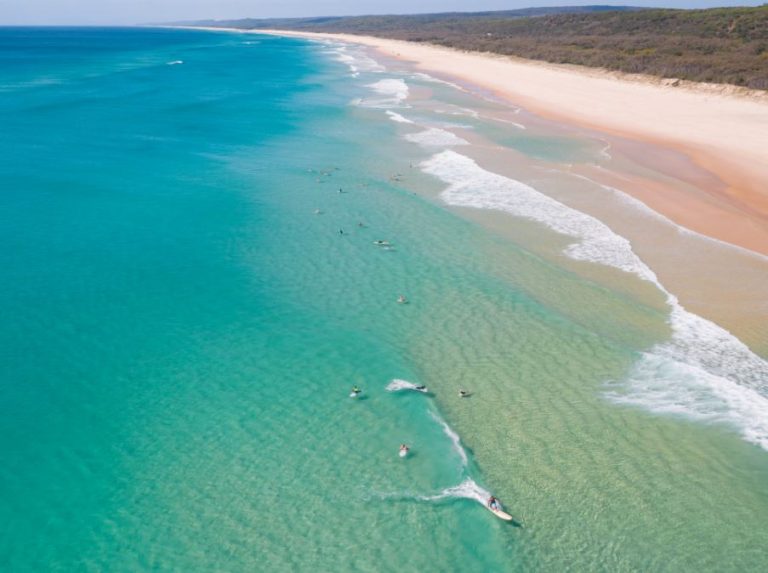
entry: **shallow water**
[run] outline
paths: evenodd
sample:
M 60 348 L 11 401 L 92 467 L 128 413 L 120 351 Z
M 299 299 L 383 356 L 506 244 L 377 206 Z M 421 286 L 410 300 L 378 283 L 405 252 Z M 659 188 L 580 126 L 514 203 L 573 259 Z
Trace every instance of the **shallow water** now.
M 445 206 L 447 181 L 422 163 L 441 153 L 463 153 L 458 137 L 495 137 L 481 115 L 498 104 L 480 101 L 459 120 L 469 129 L 429 123 L 473 101 L 469 95 L 403 70 L 384 69 L 355 48 L 267 37 L 182 30 L 8 30 L 0 33 L 7 62 L 0 85 L 0 107 L 10 129 L 0 134 L 2 193 L 2 344 L 0 512 L 7 527 L 0 538 L 0 560 L 10 570 L 405 570 L 760 570 L 768 504 L 766 451 L 743 439 L 744 419 L 732 408 L 698 420 L 686 415 L 656 415 L 620 399 L 637 390 L 629 382 L 649 351 L 669 343 L 674 331 L 665 295 L 633 296 L 657 288 L 646 277 L 561 255 L 574 240 L 553 232 L 544 220 L 510 218 L 521 229 L 516 241 Z M 536 161 L 585 160 L 602 149 L 592 139 L 548 137 L 529 124 L 527 138 L 499 141 Z M 503 524 L 478 504 L 492 490 L 520 523 Z M 430 394 L 386 390 L 394 378 L 428 386 Z M 431 129 L 453 133 L 408 141 L 405 136 Z M 576 236 L 587 243 L 604 230 L 587 220 L 591 234 Z M 397 457 L 400 443 L 412 446 L 408 459 Z M 360 399 L 347 397 L 353 384 L 364 389 Z M 418 123 L 396 122 L 388 110 Z

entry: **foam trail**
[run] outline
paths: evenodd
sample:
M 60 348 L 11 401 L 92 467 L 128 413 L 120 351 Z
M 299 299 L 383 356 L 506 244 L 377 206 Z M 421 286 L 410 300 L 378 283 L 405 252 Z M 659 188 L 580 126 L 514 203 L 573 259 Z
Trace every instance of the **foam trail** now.
M 484 506 L 492 494 L 480 486 L 471 478 L 467 478 L 462 482 L 459 485 L 443 489 L 440 493 L 432 495 L 420 496 L 416 496 L 418 499 L 426 501 L 437 501 L 445 499 L 460 498 L 472 499 Z
M 565 254 L 574 259 L 612 266 L 651 282 L 665 294 L 670 310 L 668 321 L 672 329 L 671 340 L 655 346 L 639 358 L 626 380 L 627 394 L 609 393 L 608 397 L 620 402 L 641 405 L 658 412 L 677 412 L 697 419 L 727 423 L 738 429 L 743 438 L 768 450 L 768 364 L 728 331 L 712 322 L 685 310 L 676 297 L 663 286 L 654 273 L 632 250 L 629 242 L 596 218 L 571 208 L 523 183 L 482 169 L 471 159 L 448 149 L 421 163 L 423 171 L 439 178 L 448 184 L 441 196 L 448 204 L 481 209 L 495 209 L 540 222 L 557 232 L 575 239 L 565 250 Z
M 470 143 L 449 131 L 433 127 L 423 131 L 405 135 L 404 138 L 409 141 L 420 145 L 424 147 L 439 147 L 463 145 L 467 145 Z
M 386 387 L 385 389 L 390 392 L 395 392 L 405 390 L 412 390 L 417 391 L 417 385 L 408 381 L 400 379 L 393 379 Z
M 437 502 L 445 500 L 458 499 L 468 499 L 473 500 L 485 506 L 491 495 L 489 491 L 480 486 L 471 478 L 467 478 L 462 482 L 455 486 L 445 488 L 438 493 L 429 495 L 422 495 L 406 492 L 381 493 L 377 492 L 373 494 L 380 499 L 391 500 L 415 500 L 431 502 Z
M 430 414 L 437 423 L 441 425 L 446 436 L 448 436 L 451 441 L 453 450 L 458 454 L 462 462 L 462 467 L 467 469 L 468 463 L 468 456 L 461 443 L 459 435 L 437 414 L 431 411 Z

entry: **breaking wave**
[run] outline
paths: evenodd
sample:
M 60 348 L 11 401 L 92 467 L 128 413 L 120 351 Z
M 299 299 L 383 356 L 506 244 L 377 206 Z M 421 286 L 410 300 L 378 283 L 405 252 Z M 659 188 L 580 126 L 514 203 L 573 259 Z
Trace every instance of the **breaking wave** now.
M 448 149 L 421 163 L 423 171 L 440 179 L 448 185 L 441 196 L 447 204 L 471 208 L 499 210 L 544 224 L 551 229 L 574 240 L 563 253 L 573 259 L 607 265 L 635 275 L 652 283 L 664 293 L 670 310 L 668 321 L 672 330 L 671 339 L 640 355 L 620 390 L 609 391 L 606 396 L 616 402 L 643 406 L 655 412 L 676 413 L 707 421 L 724 422 L 737 429 L 743 438 L 768 450 L 768 364 L 728 331 L 708 320 L 685 310 L 676 297 L 663 286 L 654 273 L 632 250 L 630 243 L 596 218 L 566 206 L 526 184 L 482 169 L 471 159 Z
M 409 96 L 409 88 L 403 79 L 386 78 L 365 86 L 372 89 L 378 96 L 359 99 L 358 104 L 363 107 L 387 109 L 392 108 L 402 107 L 402 102 Z
M 420 132 L 405 135 L 404 138 L 409 141 L 425 147 L 440 147 L 464 145 L 468 145 L 470 143 L 449 131 L 433 127 Z
M 387 109 L 386 113 L 391 120 L 398 123 L 409 124 L 415 124 L 415 122 L 397 113 Z
M 430 414 L 437 423 L 442 426 L 444 434 L 450 439 L 454 452 L 458 455 L 461 460 L 463 469 L 467 469 L 468 465 L 468 456 L 463 446 L 462 446 L 460 437 L 439 415 L 434 412 L 430 412 Z
M 379 73 L 385 71 L 385 67 L 367 55 L 363 49 L 357 47 L 344 44 L 339 44 L 330 42 L 325 44 L 330 47 L 327 51 L 334 59 L 346 65 L 353 76 L 358 77 L 360 72 L 364 72 Z

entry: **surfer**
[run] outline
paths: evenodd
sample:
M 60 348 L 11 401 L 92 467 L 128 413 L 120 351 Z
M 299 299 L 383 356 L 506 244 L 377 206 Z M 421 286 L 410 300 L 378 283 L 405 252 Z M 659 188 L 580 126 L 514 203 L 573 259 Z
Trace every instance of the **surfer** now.
M 501 510 L 501 506 L 498 500 L 493 496 L 491 496 L 488 501 L 487 504 L 490 509 L 495 511 L 499 511 Z
M 463 389 L 460 389 L 459 392 L 459 397 L 465 398 L 469 396 L 470 394 L 469 392 Z
M 362 393 L 362 390 L 356 385 L 354 385 L 351 391 L 351 394 L 356 396 Z
M 403 304 L 407 303 L 408 302 L 405 296 L 401 294 L 398 298 L 397 301 L 398 303 Z
M 424 385 L 420 385 L 415 387 L 415 389 L 419 391 L 426 391 L 427 389 L 428 388 Z
M 399 450 L 399 455 L 400 457 L 404 457 L 408 454 L 409 450 L 409 447 L 405 444 L 401 444 Z

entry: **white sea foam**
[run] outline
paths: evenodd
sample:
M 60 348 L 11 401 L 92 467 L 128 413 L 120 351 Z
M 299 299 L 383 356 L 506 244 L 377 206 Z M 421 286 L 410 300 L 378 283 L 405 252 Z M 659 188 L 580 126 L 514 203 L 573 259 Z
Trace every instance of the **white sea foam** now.
M 468 466 L 468 456 L 461 443 L 459 435 L 437 414 L 433 412 L 429 412 L 436 422 L 441 425 L 445 434 L 451 441 L 453 450 L 458 454 L 462 462 L 462 467 L 465 468 Z
M 690 229 L 679 224 L 651 208 L 641 201 L 618 189 L 601 184 L 601 187 L 611 192 L 628 205 L 643 213 L 666 223 L 676 228 L 679 233 L 696 237 L 697 239 L 716 244 L 722 247 L 737 251 L 744 255 L 763 260 L 768 262 L 768 256 L 745 248 L 740 246 L 717 239 Z
M 415 124 L 415 122 L 397 113 L 387 109 L 386 113 L 392 121 L 399 123 L 408 124 Z
M 409 89 L 406 83 L 403 79 L 395 78 L 386 78 L 367 85 L 379 96 L 362 99 L 360 105 L 366 107 L 386 109 L 400 107 L 402 103 L 409 95 Z
M 0 84 L 0 92 L 8 92 L 18 90 L 56 85 L 62 83 L 61 79 L 50 77 L 40 77 L 28 81 L 15 83 Z
M 462 116 L 475 118 L 479 118 L 480 114 L 475 110 L 467 108 L 457 107 L 453 107 L 455 108 L 447 109 L 440 108 L 433 110 L 437 113 L 445 115 Z
M 562 234 L 576 239 L 567 249 L 566 254 L 575 259 L 605 264 L 636 274 L 646 280 L 657 282 L 655 275 L 632 251 L 628 241 L 612 232 L 606 225 L 594 218 L 570 208 L 523 183 L 482 169 L 471 159 L 448 149 L 436 155 L 421 164 L 423 170 L 447 183 L 448 187 L 441 195 L 444 201 L 452 205 L 483 209 L 494 209 L 537 221 Z
M 390 392 L 394 392 L 406 390 L 410 390 L 417 391 L 418 385 L 405 380 L 399 379 L 393 379 L 386 387 L 385 389 Z
M 663 286 L 650 268 L 632 251 L 630 243 L 597 219 L 567 206 L 523 183 L 482 169 L 471 159 L 448 149 L 422 163 L 422 169 L 449 184 L 441 196 L 449 205 L 498 210 L 539 222 L 557 232 L 575 239 L 565 250 L 565 254 L 574 259 L 608 265 L 636 275 L 654 284 L 665 294 L 670 308 L 669 323 L 672 329 L 671 339 L 654 347 L 640 357 L 630 373 L 624 387 L 626 393 L 610 392 L 609 397 L 620 402 L 642 405 L 658 412 L 675 412 L 710 421 L 725 422 L 738 429 L 745 439 L 768 450 L 768 364 L 728 331 L 710 321 L 685 310 L 674 295 Z
M 768 399 L 757 391 L 745 386 L 735 384 L 730 378 L 716 375 L 706 369 L 668 356 L 669 345 L 660 345 L 648 352 L 643 353 L 640 359 L 633 367 L 627 379 L 618 389 L 606 392 L 606 397 L 617 403 L 639 406 L 660 414 L 676 414 L 705 422 L 724 423 L 736 428 L 744 439 L 768 451 Z
M 440 493 L 432 495 L 427 495 L 417 496 L 417 498 L 426 501 L 437 501 L 450 498 L 461 498 L 472 499 L 485 506 L 491 495 L 488 491 L 480 486 L 471 478 L 467 478 L 459 485 L 443 489 Z
M 458 485 L 442 489 L 440 492 L 433 494 L 416 494 L 412 492 L 392 492 L 388 493 L 376 492 L 374 495 L 380 499 L 389 500 L 416 500 L 428 502 L 437 502 L 454 499 L 468 499 L 473 500 L 484 506 L 485 506 L 491 495 L 489 491 L 477 484 L 472 478 L 468 477 Z
M 526 126 L 520 123 L 500 118 L 490 117 L 491 120 L 494 121 L 511 125 L 519 129 L 523 130 L 527 130 Z
M 414 78 L 424 81 L 446 85 L 458 90 L 466 92 L 467 90 L 459 85 L 455 83 L 440 79 L 427 74 L 420 72 L 412 74 Z
M 468 145 L 467 141 L 449 131 L 433 127 L 420 132 L 408 134 L 403 137 L 410 142 L 416 143 L 425 147 L 440 147 L 464 145 Z
M 175 61 L 171 61 L 167 62 L 167 65 L 172 65 L 170 66 L 176 65 L 180 65 L 184 63 L 182 60 L 173 60 Z
M 582 175 L 574 173 L 569 173 L 570 176 L 587 181 L 612 194 L 628 206 L 632 207 L 635 210 L 675 228 L 678 233 L 693 236 L 700 240 L 716 244 L 725 248 L 737 251 L 742 254 L 768 262 L 768 256 L 700 233 L 683 226 L 651 208 L 643 202 L 637 199 L 629 194 L 614 187 L 608 186 Z M 562 172 L 558 170 L 552 170 L 561 174 Z M 595 166 L 599 169 L 603 168 Z
M 367 55 L 363 49 L 352 45 L 342 44 L 332 41 L 317 41 L 328 48 L 324 52 L 343 64 L 347 65 L 352 75 L 356 77 L 362 72 L 379 73 L 385 71 L 386 68 L 375 60 Z
M 433 127 L 437 127 L 445 129 L 465 129 L 470 130 L 474 129 L 474 126 L 465 123 L 461 123 L 446 121 L 429 121 L 429 125 Z

